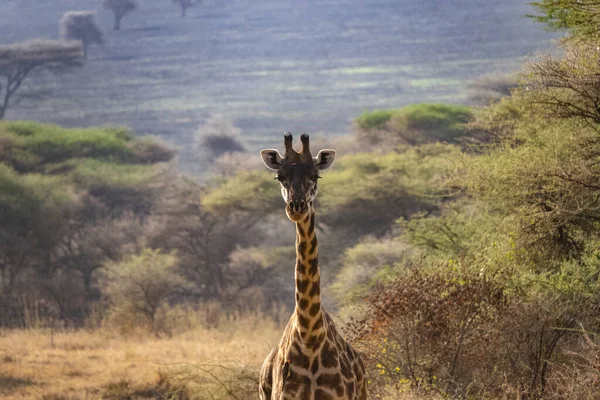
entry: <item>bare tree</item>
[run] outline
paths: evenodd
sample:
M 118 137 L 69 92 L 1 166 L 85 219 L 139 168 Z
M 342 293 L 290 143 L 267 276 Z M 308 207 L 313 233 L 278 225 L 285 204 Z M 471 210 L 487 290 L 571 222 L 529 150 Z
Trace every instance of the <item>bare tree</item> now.
M 137 3 L 132 0 L 103 0 L 103 6 L 108 9 L 112 11 L 114 16 L 114 23 L 113 30 L 120 30 L 120 24 L 123 17 L 129 13 L 137 9 Z
M 82 43 L 84 54 L 84 58 L 87 59 L 88 47 L 91 44 L 103 45 L 104 41 L 103 33 L 97 25 L 95 21 L 95 12 L 85 11 L 68 11 L 63 16 L 59 22 L 60 37 L 69 40 L 80 40 Z
M 44 70 L 56 73 L 67 70 L 72 67 L 82 66 L 83 54 L 81 43 L 73 41 L 38 40 L 29 41 L 8 45 L 0 46 L 0 119 L 3 118 L 9 105 L 14 104 L 15 94 L 29 74 L 37 70 Z
M 175 4 L 179 5 L 181 9 L 181 16 L 183 19 L 186 15 L 186 13 L 187 9 L 195 6 L 202 3 L 202 0 L 172 0 Z

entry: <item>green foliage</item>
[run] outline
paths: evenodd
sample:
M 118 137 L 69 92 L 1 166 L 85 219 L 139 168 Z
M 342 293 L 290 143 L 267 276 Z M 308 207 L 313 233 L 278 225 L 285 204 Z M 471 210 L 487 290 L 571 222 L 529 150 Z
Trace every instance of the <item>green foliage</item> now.
M 0 122 L 0 141 L 4 150 L 0 156 L 0 161 L 10 165 L 19 172 L 42 171 L 45 165 L 58 163 L 73 159 L 88 158 L 110 162 L 133 164 L 140 162 L 148 162 L 152 163 L 170 160 L 174 154 L 162 145 L 146 139 L 137 140 L 125 129 L 109 128 L 67 129 L 54 125 L 43 124 L 27 121 L 17 121 L 15 122 Z
M 174 253 L 164 253 L 160 250 L 144 249 L 138 254 L 129 256 L 120 261 L 107 263 L 105 267 L 106 281 L 104 288 L 104 293 L 111 303 L 113 318 L 120 318 L 123 322 L 127 321 L 134 326 L 136 321 L 146 324 L 154 333 L 158 333 L 158 328 L 163 328 L 157 320 L 158 313 L 165 304 L 167 300 L 176 290 L 185 287 L 185 280 L 177 270 L 178 259 Z
M 56 168 L 66 168 L 71 169 L 67 175 L 80 187 L 90 190 L 107 189 L 111 188 L 117 190 L 138 188 L 143 186 L 149 184 L 151 179 L 155 178 L 157 172 L 153 169 L 145 165 L 127 165 L 109 162 L 104 162 L 92 159 L 86 159 L 78 161 L 72 161 L 61 164 Z
M 498 240 L 499 236 L 498 229 L 502 222 L 496 215 L 488 213 L 483 209 L 474 204 L 459 200 L 441 205 L 439 212 L 431 213 L 421 213 L 412 215 L 410 219 L 402 218 L 397 222 L 402 231 L 402 239 L 413 245 L 425 250 L 430 257 L 434 256 L 439 257 L 443 260 L 450 260 L 459 255 L 465 256 L 478 246 Z M 483 249 L 478 248 L 478 253 Z
M 422 131 L 424 136 L 435 139 L 454 138 L 459 136 L 464 133 L 464 129 L 463 125 L 471 120 L 472 116 L 472 111 L 466 106 L 442 104 L 417 104 L 403 107 L 394 118 L 402 117 L 409 128 Z
M 242 171 L 231 178 L 223 181 L 215 188 L 207 193 L 202 199 L 202 204 L 210 210 L 222 212 L 241 211 L 247 211 L 268 212 L 278 206 L 284 207 L 283 201 L 280 194 L 279 184 L 273 180 L 273 174 L 263 171 Z
M 88 196 L 95 197 L 111 210 L 135 207 L 135 211 L 147 213 L 153 188 L 161 171 L 153 165 L 170 160 L 173 156 L 173 152 L 163 144 L 149 138 L 135 139 L 127 130 L 116 128 L 66 129 L 58 126 L 25 121 L 7 122 L 0 122 L 0 160 L 5 171 L 4 178 L 10 176 L 14 185 L 28 185 L 27 182 L 37 179 L 39 187 L 35 188 L 36 193 L 45 190 L 48 194 L 38 196 L 51 202 L 53 192 L 60 193 L 64 196 L 68 193 L 82 197 Z M 22 196 L 13 203 L 31 204 L 29 192 L 9 193 L 14 188 L 6 183 L 0 190 L 2 196 Z M 54 221 L 55 212 L 47 212 L 39 218 Z M 6 226 L 12 226 L 15 218 L 3 220 Z M 44 224 L 38 221 L 37 225 L 40 231 Z M 21 174 L 5 172 L 12 169 Z M 31 212 L 32 216 L 38 214 Z
M 596 37 L 600 31 L 597 25 L 598 18 L 600 15 L 600 4 L 594 0 L 543 0 L 529 3 L 539 10 L 541 14 L 529 16 L 539 22 L 547 24 L 550 29 L 555 30 L 567 29 L 576 35 L 581 35 L 585 37 Z
M 2 227 L 0 235 L 4 243 L 28 236 L 41 237 L 52 237 L 51 231 L 56 232 L 68 212 L 75 204 L 74 196 L 61 186 L 65 183 L 61 178 L 34 174 L 22 177 L 15 173 L 10 167 L 0 164 L 0 219 Z
M 132 241 L 142 241 L 136 219 L 150 215 L 157 203 L 159 188 L 164 185 L 164 170 L 158 162 L 169 160 L 174 154 L 162 144 L 150 139 L 136 139 L 125 130 L 114 128 L 66 129 L 56 126 L 24 121 L 0 122 L 0 240 L 3 244 L 0 248 L 0 294 L 5 300 L 0 306 L 1 315 L 11 315 L 12 321 L 3 320 L 2 323 L 21 323 L 18 319 L 24 307 L 17 295 L 27 289 L 44 304 L 43 313 L 61 317 L 66 321 L 72 319 L 82 320 L 91 300 L 98 297 L 95 285 L 95 273 L 106 259 L 117 259 Z
M 519 139 L 520 146 L 504 144 L 493 149 L 487 154 L 476 157 L 465 156 L 463 160 L 463 177 L 457 180 L 475 197 L 486 203 L 507 220 L 512 220 L 511 229 L 518 249 L 525 249 L 528 258 L 539 257 L 544 268 L 550 268 L 555 261 L 571 257 L 580 258 L 583 242 L 597 236 L 598 229 L 597 220 L 600 216 L 597 210 L 597 203 L 600 187 L 598 166 L 596 159 L 598 148 L 595 131 L 586 126 L 570 121 L 559 121 L 549 124 L 545 120 L 536 126 L 529 124 L 518 131 L 512 139 Z
M 397 111 L 391 110 L 375 110 L 373 111 L 365 111 L 362 115 L 358 117 L 355 121 L 361 129 L 365 130 L 374 129 L 383 129 L 385 126 L 392 118 Z
M 132 165 L 103 162 L 91 159 L 76 160 L 61 164 L 59 168 L 72 169 L 66 174 L 76 186 L 101 202 L 108 210 L 120 213 L 126 210 L 131 210 L 137 215 L 149 215 L 152 205 L 153 194 L 161 185 L 161 169 L 143 165 Z
M 451 142 L 466 134 L 465 125 L 472 119 L 473 114 L 470 108 L 464 106 L 441 104 L 414 104 L 395 110 L 380 110 L 364 113 L 359 117 L 355 121 L 361 131 L 359 137 L 363 138 L 375 143 L 391 141 L 392 144 L 403 143 L 414 145 L 438 141 Z
M 480 144 L 492 142 L 497 142 L 500 140 L 508 141 L 512 136 L 518 124 L 520 126 L 528 122 L 528 118 L 524 112 L 524 106 L 525 102 L 521 97 L 514 97 L 507 98 L 502 98 L 492 106 L 486 109 L 481 110 L 475 114 L 475 118 L 468 124 L 469 133 L 474 142 Z M 480 151 L 486 149 L 474 147 L 473 150 Z
M 379 155 L 370 153 L 351 155 L 340 157 L 332 171 L 325 174 L 320 185 L 319 201 L 328 221 L 368 231 L 384 230 L 390 226 L 390 222 L 402 216 L 407 216 L 417 211 L 431 209 L 449 193 L 443 186 L 444 174 L 453 166 L 453 161 L 459 154 L 459 149 L 453 145 L 431 144 L 417 147 L 404 147 L 395 152 Z
M 576 119 L 594 124 L 600 123 L 600 112 L 597 105 L 600 100 L 599 90 L 600 86 L 600 50 L 597 45 L 596 41 L 573 42 L 562 43 L 561 48 L 562 52 L 561 57 L 549 55 L 544 56 L 531 65 L 524 77 L 525 90 L 521 90 L 521 96 L 533 113 L 539 117 L 543 115 L 552 120 L 557 118 L 568 119 Z
M 455 189 L 455 195 L 438 199 L 427 212 L 410 213 L 398 221 L 399 236 L 368 245 L 380 251 L 390 240 L 409 245 L 407 252 L 424 257 L 418 274 L 410 271 L 416 257 L 400 259 L 395 269 L 384 268 L 387 261 L 375 262 L 369 270 L 387 272 L 375 280 L 388 283 L 372 289 L 373 298 L 360 304 L 372 320 L 363 344 L 371 357 L 371 372 L 378 384 L 394 385 L 398 388 L 440 393 L 444 397 L 496 398 L 500 392 L 511 398 L 535 399 L 556 397 L 566 388 L 550 387 L 548 382 L 564 382 L 562 373 L 589 380 L 578 360 L 590 358 L 587 354 L 575 355 L 583 342 L 582 332 L 596 331 L 599 321 L 597 311 L 600 306 L 600 265 L 598 256 L 600 209 L 600 152 L 598 102 L 598 53 L 596 44 L 580 36 L 581 42 L 564 42 L 561 57 L 542 57 L 532 64 L 522 78 L 522 86 L 486 110 L 475 113 L 467 128 L 475 141 L 468 152 L 456 153 L 447 186 Z M 334 287 L 348 281 L 345 268 Z M 397 279 L 389 283 L 390 274 L 395 274 Z M 384 123 L 389 130 L 392 117 Z M 484 306 L 474 312 L 476 303 Z M 553 5 L 570 3 L 558 1 Z

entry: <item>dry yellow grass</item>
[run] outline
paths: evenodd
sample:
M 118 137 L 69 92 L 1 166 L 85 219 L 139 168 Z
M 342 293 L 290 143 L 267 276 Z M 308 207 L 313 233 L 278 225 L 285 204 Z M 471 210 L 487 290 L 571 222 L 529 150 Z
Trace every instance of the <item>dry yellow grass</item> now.
M 48 330 L 7 330 L 0 334 L 0 399 L 33 399 L 60 400 L 110 398 L 115 399 L 172 398 L 255 398 L 257 391 L 255 383 L 260 365 L 281 334 L 281 328 L 263 318 L 244 318 L 236 321 L 226 321 L 217 329 L 198 328 L 166 338 L 157 338 L 150 335 L 120 336 L 105 329 L 94 331 L 52 332 Z M 184 389 L 186 396 L 174 397 L 177 389 Z

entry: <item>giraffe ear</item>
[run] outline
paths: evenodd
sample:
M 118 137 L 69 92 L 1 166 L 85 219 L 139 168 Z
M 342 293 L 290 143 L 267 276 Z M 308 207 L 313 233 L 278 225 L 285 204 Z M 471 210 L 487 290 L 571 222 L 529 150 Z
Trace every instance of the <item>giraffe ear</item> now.
M 314 158 L 316 167 L 320 170 L 325 170 L 329 168 L 333 165 L 336 153 L 335 150 L 325 149 L 320 151 L 315 159 Z
M 265 166 L 271 170 L 275 171 L 279 170 L 283 162 L 283 158 L 282 157 L 277 150 L 273 149 L 262 149 L 261 152 L 261 156 Z

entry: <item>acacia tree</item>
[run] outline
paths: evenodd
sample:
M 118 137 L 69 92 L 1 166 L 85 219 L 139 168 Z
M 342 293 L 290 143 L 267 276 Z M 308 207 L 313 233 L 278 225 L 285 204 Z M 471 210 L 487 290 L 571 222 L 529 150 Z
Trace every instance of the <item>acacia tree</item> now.
M 172 0 L 175 4 L 179 5 L 181 9 L 181 16 L 183 19 L 186 15 L 186 13 L 187 9 L 195 6 L 202 3 L 202 0 Z
M 114 16 L 114 23 L 113 30 L 120 30 L 120 24 L 123 17 L 129 13 L 137 9 L 137 3 L 132 0 L 103 0 L 103 6 L 108 9 L 111 10 Z
M 81 65 L 83 60 L 82 44 L 74 41 L 38 40 L 29 41 L 8 45 L 0 46 L 0 119 L 4 118 L 5 112 L 10 105 L 15 103 L 15 95 L 27 76 L 33 72 L 43 70 L 55 73 L 59 73 Z
M 527 88 L 526 94 L 531 103 L 538 106 L 548 116 L 568 119 L 573 118 L 580 119 L 588 123 L 600 124 L 600 61 L 600 52 L 595 42 L 589 43 L 581 42 L 562 45 L 563 54 L 560 59 L 551 55 L 543 56 L 539 61 L 531 65 L 529 73 L 525 76 Z
M 97 25 L 95 21 L 95 13 L 88 11 L 68 11 L 63 16 L 59 22 L 60 35 L 63 39 L 72 40 L 77 40 L 81 41 L 83 47 L 84 57 L 87 59 L 88 48 L 90 44 L 94 44 L 102 45 L 104 41 L 103 33 Z
M 547 24 L 551 30 L 556 30 L 567 29 L 573 34 L 567 39 L 586 37 L 598 38 L 600 35 L 600 27 L 597 22 L 600 17 L 600 1 L 596 0 L 543 0 L 530 3 L 539 10 L 541 14 L 529 16 L 540 22 Z

